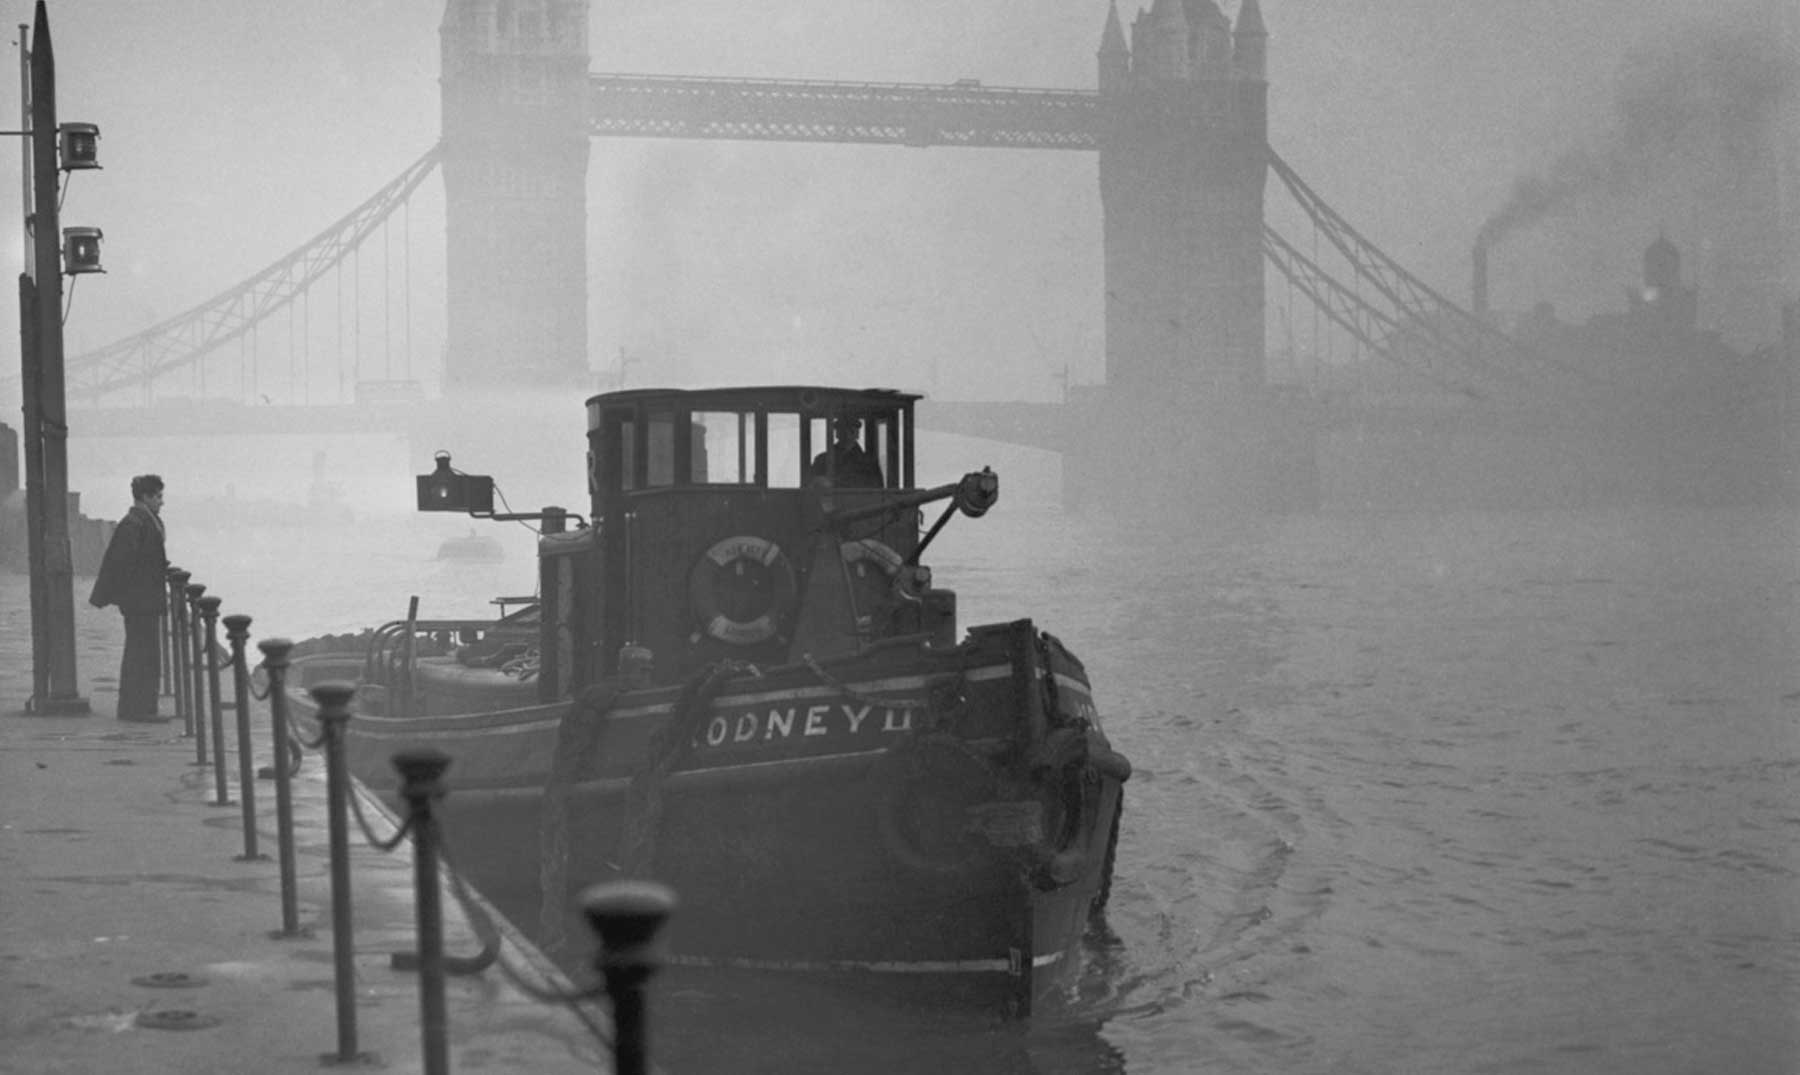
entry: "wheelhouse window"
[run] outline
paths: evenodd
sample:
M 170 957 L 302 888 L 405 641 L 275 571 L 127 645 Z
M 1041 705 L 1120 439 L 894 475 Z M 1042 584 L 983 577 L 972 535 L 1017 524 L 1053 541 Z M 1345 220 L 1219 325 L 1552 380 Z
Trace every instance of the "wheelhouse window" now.
M 737 486 L 793 490 L 826 478 L 842 490 L 909 488 L 913 478 L 911 411 L 904 398 L 895 406 L 876 398 L 824 397 L 804 390 L 791 403 L 775 398 L 710 394 L 702 401 L 683 393 L 631 393 L 622 398 L 590 403 L 589 483 L 596 497 L 666 488 Z
M 806 431 L 800 415 L 789 412 L 772 412 L 767 415 L 768 431 L 767 452 L 768 488 L 800 488 L 807 482 L 807 469 L 804 464 L 808 442 L 805 436 Z
M 755 484 L 755 413 L 751 411 L 709 411 L 691 413 L 691 455 L 689 481 L 694 484 Z
M 655 409 L 648 413 L 647 430 L 647 465 L 645 476 L 647 488 L 667 487 L 674 484 L 677 471 L 676 460 L 676 446 L 677 426 L 675 412 L 671 409 Z

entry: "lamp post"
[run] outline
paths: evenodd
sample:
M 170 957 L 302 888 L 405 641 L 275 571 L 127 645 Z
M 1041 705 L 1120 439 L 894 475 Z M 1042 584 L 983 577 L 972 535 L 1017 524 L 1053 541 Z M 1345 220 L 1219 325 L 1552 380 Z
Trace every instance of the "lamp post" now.
M 30 253 L 20 284 L 29 560 L 32 569 L 33 711 L 69 715 L 90 713 L 89 703 L 79 695 L 74 642 L 73 568 L 69 534 L 68 456 L 62 318 L 64 260 L 70 273 L 99 272 L 99 229 L 71 229 L 66 236 L 59 227 L 59 172 L 97 168 L 97 127 L 79 123 L 60 130 L 56 122 L 54 57 L 45 0 L 37 0 L 31 45 L 24 55 L 29 102 L 27 138 L 25 164 L 28 193 L 26 232 Z

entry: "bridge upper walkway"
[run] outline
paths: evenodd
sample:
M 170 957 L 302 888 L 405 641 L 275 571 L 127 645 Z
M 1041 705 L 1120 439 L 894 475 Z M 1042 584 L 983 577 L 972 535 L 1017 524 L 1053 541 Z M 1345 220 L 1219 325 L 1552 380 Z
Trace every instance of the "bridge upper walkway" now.
M 1098 92 L 984 86 L 971 79 L 949 85 L 595 74 L 589 76 L 589 126 L 592 136 L 876 144 L 1095 151 L 1103 138 L 1108 110 Z M 1271 149 L 1270 168 L 1345 267 L 1334 273 L 1265 225 L 1266 262 L 1362 349 L 1470 401 L 1567 392 L 1567 379 L 1537 356 L 1442 296 L 1351 227 Z M 121 389 L 139 388 L 141 402 L 151 401 L 150 383 L 202 360 L 225 343 L 245 337 L 375 235 L 383 221 L 402 207 L 439 162 L 435 146 L 368 200 L 284 258 L 215 297 L 125 340 L 67 360 L 67 382 L 72 402 L 102 403 Z
M 589 77 L 590 132 L 596 136 L 681 138 L 1033 149 L 1097 150 L 1102 100 L 1097 92 L 983 86 L 972 79 L 946 85 L 933 84 L 685 77 L 600 73 Z

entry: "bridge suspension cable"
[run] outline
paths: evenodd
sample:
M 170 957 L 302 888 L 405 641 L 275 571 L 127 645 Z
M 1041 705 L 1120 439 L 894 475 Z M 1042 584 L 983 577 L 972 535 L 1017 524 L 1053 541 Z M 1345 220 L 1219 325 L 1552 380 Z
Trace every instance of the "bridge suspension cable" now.
M 1319 304 L 1322 311 L 1362 343 L 1389 359 L 1476 398 L 1485 395 L 1468 379 L 1447 380 L 1438 359 L 1459 364 L 1485 386 L 1501 380 L 1518 390 L 1540 393 L 1548 386 L 1531 381 L 1523 367 L 1527 363 L 1590 383 L 1591 379 L 1579 371 L 1530 348 L 1462 308 L 1419 279 L 1349 225 L 1271 147 L 1268 156 L 1270 166 L 1314 224 L 1351 265 L 1355 280 L 1367 281 L 1394 310 L 1389 315 L 1348 290 L 1265 227 L 1264 249 L 1270 261 Z
M 1401 331 L 1401 325 L 1397 318 L 1363 300 L 1353 289 L 1334 277 L 1314 260 L 1301 252 L 1266 224 L 1263 230 L 1263 246 L 1266 259 L 1279 270 L 1291 285 L 1309 298 L 1317 311 L 1352 335 L 1361 344 L 1441 386 L 1477 400 L 1487 398 L 1479 388 L 1435 368 L 1430 354 L 1414 355 L 1404 348 L 1390 348 L 1387 343 Z
M 263 319 L 288 306 L 313 283 L 335 268 L 398 208 L 404 204 L 440 161 L 441 146 L 435 145 L 372 196 L 298 248 L 241 283 L 188 310 L 132 336 L 66 360 L 68 393 L 96 399 L 110 392 L 149 383 L 163 373 L 198 362 L 222 345 L 246 335 Z

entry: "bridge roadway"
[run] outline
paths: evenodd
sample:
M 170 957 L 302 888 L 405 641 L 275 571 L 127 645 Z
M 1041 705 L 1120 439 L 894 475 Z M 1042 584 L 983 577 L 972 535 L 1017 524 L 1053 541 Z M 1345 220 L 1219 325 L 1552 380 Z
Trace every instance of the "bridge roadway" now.
M 69 424 L 72 437 L 218 437 L 392 435 L 439 444 L 460 428 L 487 428 L 523 421 L 538 429 L 561 426 L 577 441 L 586 433 L 581 401 L 572 396 L 567 401 L 367 401 L 354 404 L 308 405 L 249 405 L 226 401 L 185 401 L 141 407 L 70 407 Z M 1526 411 L 1489 405 L 1416 400 L 1371 405 L 1344 401 L 1325 403 L 1298 393 L 1279 404 L 1277 412 L 1321 431 L 1342 428 L 1388 429 L 1447 434 L 1505 426 L 1556 425 L 1577 420 L 1570 412 Z M 1074 441 L 1082 420 L 1080 408 L 1052 402 L 944 402 L 925 400 L 918 407 L 918 426 L 924 433 L 948 433 L 1055 451 Z

